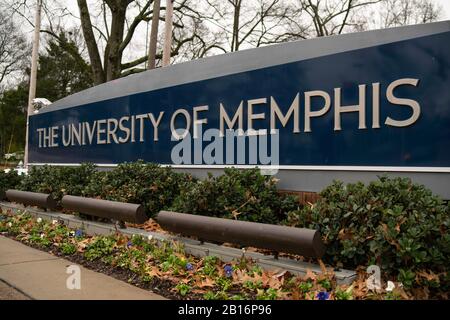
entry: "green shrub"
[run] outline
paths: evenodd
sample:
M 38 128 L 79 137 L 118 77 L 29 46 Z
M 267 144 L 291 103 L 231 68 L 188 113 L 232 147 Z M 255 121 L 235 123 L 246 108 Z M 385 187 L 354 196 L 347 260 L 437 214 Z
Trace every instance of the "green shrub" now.
M 58 201 L 66 194 L 96 198 L 114 201 L 143 204 L 148 216 L 152 216 L 162 210 L 169 209 L 186 213 L 198 214 L 267 223 L 278 223 L 286 218 L 286 213 L 297 208 L 298 202 L 294 196 L 280 195 L 276 188 L 276 180 L 271 177 L 261 175 L 258 169 L 246 170 L 226 169 L 224 175 L 217 177 L 208 176 L 205 180 L 200 181 L 185 173 L 176 173 L 169 167 L 161 167 L 160 165 L 140 161 L 132 163 L 124 163 L 109 171 L 97 171 L 93 164 L 84 164 L 78 167 L 56 167 L 52 166 L 32 167 L 27 175 L 20 184 L 20 189 L 26 191 L 49 193 Z M 7 181 L 16 181 L 13 179 L 3 179 Z
M 95 172 L 95 166 L 91 164 L 82 164 L 81 166 L 73 167 L 58 167 L 52 166 L 32 167 L 22 181 L 20 188 L 25 191 L 39 192 L 44 193 L 50 193 L 57 201 L 61 200 L 63 196 L 67 194 L 77 196 L 81 196 L 85 187 Z
M 162 167 L 157 164 L 146 163 L 140 161 L 132 163 L 124 163 L 119 165 L 114 169 L 110 171 L 95 173 L 85 187 L 83 192 L 84 196 L 116 201 L 132 203 L 143 204 L 146 210 L 148 216 L 152 216 L 162 210 L 170 207 L 174 199 L 179 193 L 180 187 L 193 180 L 192 176 L 188 174 L 174 172 L 170 167 Z
M 345 267 L 352 268 L 362 265 L 377 264 L 386 274 L 397 276 L 407 286 L 414 286 L 423 281 L 417 272 L 421 270 L 432 271 L 427 275 L 441 274 L 441 288 L 448 285 L 445 279 L 450 263 L 450 213 L 442 201 L 422 185 L 414 184 L 408 178 L 389 178 L 384 176 L 366 186 L 361 183 L 344 185 L 340 182 L 335 182 L 321 192 L 321 199 L 315 204 L 289 214 L 289 223 L 298 227 L 307 227 L 320 230 L 327 247 L 325 260 L 334 265 L 341 264 Z
M 17 171 L 13 170 L 9 170 L 9 172 L 5 173 L 4 170 L 0 170 L 0 198 L 6 190 L 11 189 L 16 189 L 20 184 L 23 177 L 23 176 L 18 174 Z
M 224 174 L 216 177 L 209 174 L 205 180 L 193 181 L 191 183 L 183 185 L 180 191 L 180 195 L 175 199 L 172 210 L 180 212 L 209 216 L 228 218 L 257 222 L 268 223 L 278 223 L 286 218 L 286 213 L 297 208 L 298 204 L 296 197 L 287 195 L 280 195 L 276 187 L 276 181 L 273 177 L 261 175 L 259 169 L 240 170 L 233 168 L 226 168 Z

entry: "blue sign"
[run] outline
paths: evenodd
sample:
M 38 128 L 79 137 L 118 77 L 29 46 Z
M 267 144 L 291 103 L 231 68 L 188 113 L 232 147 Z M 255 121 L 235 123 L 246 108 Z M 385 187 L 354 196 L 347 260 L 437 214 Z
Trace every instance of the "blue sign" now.
M 30 117 L 29 163 L 82 163 L 113 164 L 140 159 L 152 162 L 181 165 L 270 164 L 274 152 L 281 168 L 324 167 L 392 167 L 450 171 L 450 26 L 448 22 L 430 27 L 426 25 L 295 42 L 220 56 L 146 72 L 92 88 L 60 101 Z M 255 154 L 250 143 L 254 138 L 267 146 L 267 155 Z M 312 53 L 305 47 L 316 48 Z M 285 52 L 290 56 L 283 60 Z M 192 81 L 188 80 L 192 69 Z

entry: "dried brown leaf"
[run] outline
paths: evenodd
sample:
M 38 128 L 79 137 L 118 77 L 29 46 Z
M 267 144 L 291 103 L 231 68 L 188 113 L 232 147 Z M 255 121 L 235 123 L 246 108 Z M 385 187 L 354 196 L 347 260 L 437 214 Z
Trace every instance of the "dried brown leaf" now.
M 199 279 L 194 283 L 194 287 L 195 286 L 199 288 L 211 287 L 215 287 L 215 281 L 214 281 L 210 278 L 206 278 L 204 279 Z
M 304 280 L 308 280 L 309 279 L 315 281 L 317 277 L 317 276 L 311 269 L 307 269 L 306 272 L 305 276 L 303 278 Z

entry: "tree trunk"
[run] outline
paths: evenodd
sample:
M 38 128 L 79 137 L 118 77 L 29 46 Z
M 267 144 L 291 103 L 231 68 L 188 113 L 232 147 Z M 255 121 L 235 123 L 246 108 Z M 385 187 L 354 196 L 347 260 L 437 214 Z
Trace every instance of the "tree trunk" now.
M 106 80 L 105 74 L 102 65 L 102 63 L 92 27 L 89 10 L 87 5 L 86 0 L 77 0 L 80 13 L 80 17 L 83 34 L 87 47 L 94 79 L 94 84 L 97 85 L 105 82 Z
M 106 81 L 110 81 L 119 78 L 121 73 L 121 68 L 122 52 L 120 49 L 121 44 L 123 40 L 124 32 L 124 28 L 126 17 L 126 9 L 129 3 L 129 0 L 117 0 L 115 1 L 108 1 L 106 2 L 109 7 L 111 11 L 111 32 L 105 50 L 105 54 L 104 59 L 105 63 Z
M 241 0 L 236 0 L 233 5 L 234 5 L 233 29 L 233 31 L 231 48 L 231 52 L 238 51 L 239 47 L 239 28 L 240 16 L 241 4 Z

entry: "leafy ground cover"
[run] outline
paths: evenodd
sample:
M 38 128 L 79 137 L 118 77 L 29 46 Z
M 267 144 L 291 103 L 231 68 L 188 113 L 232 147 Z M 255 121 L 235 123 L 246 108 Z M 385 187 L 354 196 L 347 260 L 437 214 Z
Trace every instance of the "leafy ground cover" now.
M 137 235 L 129 237 L 119 234 L 108 236 L 88 236 L 81 230 L 72 230 L 57 221 L 45 221 L 25 213 L 14 215 L 10 212 L 1 212 L 0 217 L 0 232 L 4 235 L 39 249 L 47 251 L 93 269 L 150 290 L 169 298 L 184 299 L 298 299 L 321 300 L 374 299 L 408 299 L 414 297 L 397 284 L 395 290 L 387 291 L 383 289 L 374 292 L 367 288 L 364 273 L 350 286 L 337 286 L 335 275 L 332 268 L 328 268 L 321 262 L 323 274 L 317 275 L 310 271 L 303 277 L 293 275 L 283 271 L 275 272 L 265 271 L 249 260 L 243 257 L 231 263 L 225 263 L 213 256 L 199 258 L 186 254 L 182 245 L 177 242 L 160 242 Z

